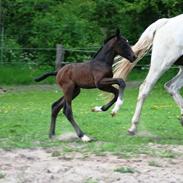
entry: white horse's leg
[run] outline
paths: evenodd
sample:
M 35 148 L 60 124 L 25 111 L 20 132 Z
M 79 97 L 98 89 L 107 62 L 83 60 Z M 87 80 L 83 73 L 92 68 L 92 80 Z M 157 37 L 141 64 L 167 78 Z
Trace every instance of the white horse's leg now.
M 155 74 L 154 72 L 150 70 L 145 80 L 141 85 L 139 89 L 139 93 L 136 106 L 135 112 L 132 119 L 131 126 L 128 131 L 130 133 L 128 134 L 134 135 L 137 129 L 137 127 L 140 117 L 143 105 L 146 98 L 160 76 L 163 74 L 164 70 L 157 70 Z
M 154 38 L 152 52 L 151 60 L 151 64 L 149 72 L 144 82 L 141 86 L 139 92 L 138 99 L 134 115 L 133 114 L 132 123 L 130 129 L 128 130 L 129 134 L 135 134 L 140 117 L 143 104 L 145 100 L 152 88 L 163 73 L 170 68 L 173 63 L 182 55 L 182 46 L 178 46 L 180 42 L 178 38 L 175 42 L 175 40 L 168 31 L 171 33 L 172 29 L 166 29 L 166 26 L 164 30 L 163 28 L 157 32 Z
M 115 116 L 117 112 L 118 112 L 120 108 L 123 103 L 123 90 L 122 92 L 121 88 L 119 88 L 119 93 L 118 98 L 113 109 L 112 110 L 111 115 L 114 116 Z
M 165 84 L 164 86 L 165 88 L 168 92 L 169 93 L 171 94 L 174 100 L 179 107 L 181 112 L 181 123 L 183 126 L 183 99 L 179 92 L 179 91 L 183 86 L 183 67 L 181 66 L 179 71 L 177 75 L 172 79 L 166 83 Z

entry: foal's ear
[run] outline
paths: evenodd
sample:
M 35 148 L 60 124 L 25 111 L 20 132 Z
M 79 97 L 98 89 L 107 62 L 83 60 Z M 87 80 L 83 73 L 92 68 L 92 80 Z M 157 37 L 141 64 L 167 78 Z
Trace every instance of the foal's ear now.
M 116 33 L 117 38 L 121 37 L 120 36 L 120 30 L 121 29 L 117 28 Z

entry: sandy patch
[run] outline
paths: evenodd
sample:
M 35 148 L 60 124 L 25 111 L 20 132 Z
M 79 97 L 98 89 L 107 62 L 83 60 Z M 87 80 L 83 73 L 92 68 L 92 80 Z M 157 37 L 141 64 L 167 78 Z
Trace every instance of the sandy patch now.
M 144 183 L 148 182 L 149 183 L 183 183 L 183 156 L 176 156 L 176 158 L 166 158 L 154 157 L 147 155 L 139 155 L 129 159 L 124 159 L 120 157 L 108 154 L 105 156 L 88 155 L 74 152 L 62 155 L 61 150 L 57 149 L 20 149 L 8 151 L 0 150 L 0 183 L 134 183 L 139 182 Z M 166 148 L 176 153 L 183 153 L 183 146 L 159 146 L 155 148 Z M 132 173 L 123 173 L 114 171 L 117 169 L 123 168 L 127 167 L 135 171 Z

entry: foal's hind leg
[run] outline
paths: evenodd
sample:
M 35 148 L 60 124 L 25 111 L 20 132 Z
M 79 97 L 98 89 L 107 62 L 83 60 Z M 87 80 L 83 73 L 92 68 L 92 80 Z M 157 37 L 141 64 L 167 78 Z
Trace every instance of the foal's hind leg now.
M 183 67 L 180 67 L 180 69 L 177 75 L 171 80 L 167 82 L 164 86 L 167 91 L 167 92 L 171 94 L 174 100 L 179 107 L 181 111 L 181 117 L 180 121 L 183 126 L 183 99 L 179 92 L 179 91 L 183 86 Z
M 49 138 L 52 138 L 55 134 L 56 119 L 60 110 L 63 108 L 65 102 L 64 97 L 61 97 L 61 98 L 52 104 L 52 107 L 51 120 L 49 135 Z M 72 98 L 73 99 L 80 93 L 80 89 L 79 88 L 76 90 L 75 91 L 73 95 Z
M 55 135 L 55 131 L 56 119 L 59 112 L 63 107 L 64 103 L 64 97 L 61 97 L 61 98 L 52 104 L 52 107 L 51 120 L 49 135 L 49 138 L 51 138 Z
M 82 141 L 86 142 L 91 141 L 91 139 L 83 133 L 74 119 L 72 111 L 72 106 L 71 108 L 72 100 L 72 96 L 76 96 L 75 97 L 79 94 L 79 92 L 77 88 L 73 89 L 75 87 L 73 86 L 69 86 L 71 87 L 66 87 L 68 88 L 64 90 L 64 100 L 65 98 L 64 108 L 63 112 L 64 114 L 71 123 L 76 132 L 78 137 L 81 138 Z

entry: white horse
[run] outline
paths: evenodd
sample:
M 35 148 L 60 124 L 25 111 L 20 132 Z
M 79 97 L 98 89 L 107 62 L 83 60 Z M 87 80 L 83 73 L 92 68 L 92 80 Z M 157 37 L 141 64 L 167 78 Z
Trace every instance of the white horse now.
M 174 63 L 180 66 L 178 74 L 172 79 L 165 84 L 165 88 L 167 92 L 171 94 L 176 103 L 179 107 L 181 111 L 181 122 L 183 126 L 183 97 L 179 94 L 179 90 L 183 87 L 183 14 L 180 15 L 172 18 L 160 19 L 155 22 L 148 27 L 141 36 L 136 44 L 132 48 L 137 56 L 137 60 L 131 65 L 126 59 L 122 59 L 122 60 L 118 62 L 115 68 L 115 72 L 114 77 L 121 77 L 126 80 L 127 75 L 141 58 L 152 48 L 151 61 L 149 72 L 144 81 L 140 86 L 138 98 L 134 115 L 133 114 L 132 122 L 131 126 L 128 131 L 132 135 L 136 133 L 139 120 L 144 102 L 152 88 L 165 71 L 169 69 Z M 116 113 L 119 108 L 123 100 L 119 97 L 118 101 L 114 108 Z

